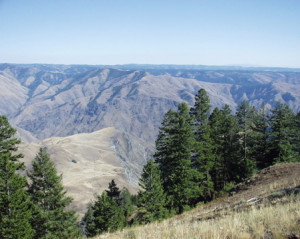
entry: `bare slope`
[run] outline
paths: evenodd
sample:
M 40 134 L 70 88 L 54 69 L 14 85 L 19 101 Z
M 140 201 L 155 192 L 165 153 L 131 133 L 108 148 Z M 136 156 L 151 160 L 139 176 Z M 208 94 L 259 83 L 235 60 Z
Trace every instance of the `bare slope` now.
M 185 101 L 192 105 L 194 100 L 194 96 L 200 88 L 205 88 L 210 96 L 213 107 L 229 104 L 233 108 L 244 99 L 257 106 L 264 102 L 269 106 L 280 100 L 286 102 L 295 112 L 300 110 L 300 72 L 243 71 L 217 70 L 206 70 L 170 69 L 158 70 L 149 72 L 134 70 L 123 70 L 84 66 L 34 65 L 0 65 L 0 101 L 0 113 L 8 115 L 13 124 L 30 132 L 37 138 L 42 139 L 54 136 L 63 136 L 91 132 L 111 126 L 128 133 L 135 135 L 153 145 L 163 116 L 170 108 L 174 109 L 178 103 Z
M 182 239 L 189 238 L 203 238 L 207 239 L 224 238 L 300 238 L 300 169 L 300 163 L 282 164 L 273 166 L 263 170 L 249 179 L 235 187 L 235 193 L 231 196 L 226 196 L 192 210 L 183 214 L 161 222 L 157 222 L 144 226 L 130 228 L 120 232 L 99 236 L 95 238 L 146 238 L 153 239 L 178 238 Z
M 34 158 L 40 147 L 46 147 L 48 152 L 55 163 L 59 173 L 63 173 L 63 184 L 68 191 L 68 195 L 72 196 L 74 200 L 72 207 L 81 214 L 85 212 L 87 203 L 94 198 L 94 194 L 98 194 L 108 187 L 108 183 L 113 179 L 115 179 L 120 189 L 125 186 L 132 192 L 136 192 L 138 178 L 141 172 L 142 165 L 146 163 L 147 157 L 144 153 L 146 151 L 144 145 L 131 136 L 113 128 L 108 128 L 88 134 L 86 133 L 65 137 L 56 137 L 47 139 L 35 144 L 21 144 L 19 148 L 21 152 L 23 152 L 25 156 L 24 160 L 26 164 L 30 168 L 31 162 Z

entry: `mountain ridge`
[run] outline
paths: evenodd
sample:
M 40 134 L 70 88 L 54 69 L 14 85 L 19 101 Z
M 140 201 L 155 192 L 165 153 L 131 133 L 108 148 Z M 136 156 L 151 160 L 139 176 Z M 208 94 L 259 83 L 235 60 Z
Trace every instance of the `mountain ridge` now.
M 90 132 L 103 128 L 113 126 L 142 138 L 153 143 L 157 133 L 163 114 L 170 108 L 174 109 L 179 102 L 186 101 L 189 105 L 193 104 L 195 93 L 201 88 L 205 88 L 210 96 L 212 107 L 221 107 L 225 104 L 229 104 L 232 110 L 244 99 L 248 100 L 252 105 L 258 106 L 264 102 L 270 107 L 277 101 L 284 101 L 295 111 L 299 111 L 300 99 L 299 93 L 300 73 L 291 72 L 287 73 L 271 72 L 225 71 L 176 71 L 165 72 L 161 75 L 156 75 L 143 71 L 98 68 L 91 66 L 68 66 L 52 65 L 46 66 L 34 65 L 30 67 L 9 65 L 5 68 L 0 66 L 1 88 L 10 89 L 9 93 L 1 93 L 2 107 L 0 107 L 0 113 L 8 115 L 13 124 L 30 132 L 40 139 L 56 136 L 65 136 L 83 132 Z M 155 115 L 150 119 L 151 113 Z M 16 102 L 13 106 L 10 102 Z M 133 126 L 137 127 L 136 131 Z

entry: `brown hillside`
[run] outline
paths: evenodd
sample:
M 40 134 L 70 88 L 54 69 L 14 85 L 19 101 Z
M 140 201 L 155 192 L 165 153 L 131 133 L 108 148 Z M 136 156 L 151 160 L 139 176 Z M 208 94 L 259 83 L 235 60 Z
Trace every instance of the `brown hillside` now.
M 300 163 L 292 163 L 290 164 L 280 164 L 264 169 L 252 177 L 237 185 L 233 189 L 230 194 L 216 200 L 210 203 L 200 206 L 195 209 L 167 220 L 160 222 L 156 222 L 143 226 L 129 228 L 117 233 L 101 235 L 95 238 L 146 238 L 150 239 L 175 238 L 224 238 L 228 239 L 235 238 L 300 238 Z
M 280 198 L 293 192 L 300 193 L 300 163 L 292 163 L 290 164 L 280 164 L 269 167 L 261 171 L 243 182 L 238 184 L 231 190 L 230 195 L 203 206 L 193 211 L 193 219 L 200 220 L 210 219 L 227 214 L 227 210 L 241 210 L 253 205 L 269 202 L 276 198 Z
M 130 135 L 128 135 L 112 127 L 89 133 L 78 134 L 66 137 L 53 137 L 42 141 L 38 143 L 24 143 L 19 146 L 19 150 L 26 156 L 22 160 L 26 163 L 27 168 L 31 168 L 31 164 L 40 147 L 46 147 L 51 159 L 55 164 L 59 173 L 63 173 L 63 186 L 67 189 L 68 193 L 74 200 L 71 206 L 81 217 L 85 213 L 88 203 L 95 199 L 94 194 L 101 194 L 103 190 L 107 189 L 109 183 L 113 178 L 121 190 L 125 186 L 133 193 L 137 193 L 138 178 L 142 170 L 142 166 L 146 163 L 147 159 L 144 153 L 145 149 L 143 142 Z

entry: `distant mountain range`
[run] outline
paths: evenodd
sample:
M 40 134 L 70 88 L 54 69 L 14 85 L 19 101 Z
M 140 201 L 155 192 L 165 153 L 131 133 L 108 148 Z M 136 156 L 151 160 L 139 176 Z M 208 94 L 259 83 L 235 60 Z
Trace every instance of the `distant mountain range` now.
M 81 133 L 90 133 L 113 126 L 118 135 L 124 134 L 127 149 L 122 153 L 115 152 L 114 156 L 123 170 L 120 175 L 125 173 L 128 183 L 137 186 L 137 180 L 143 165 L 153 152 L 155 140 L 164 114 L 170 109 L 175 109 L 178 104 L 185 100 L 192 107 L 194 100 L 194 96 L 200 88 L 205 88 L 210 97 L 212 108 L 229 104 L 233 111 L 240 102 L 245 99 L 251 104 L 258 107 L 264 102 L 269 108 L 275 105 L 276 101 L 282 101 L 286 103 L 297 113 L 300 109 L 300 69 L 241 67 L 187 66 L 169 65 L 130 65 L 108 66 L 70 65 L 37 65 L 0 64 L 0 114 L 8 116 L 11 124 L 18 128 L 19 137 L 26 143 L 44 141 L 38 145 L 45 145 L 45 139 L 52 137 L 64 137 Z M 56 162 L 63 160 L 64 154 L 55 154 L 52 149 Z
M 246 70 L 201 70 L 189 69 L 182 66 L 152 66 L 134 65 L 122 66 L 123 70 L 91 66 L 37 65 L 18 65 L 0 64 L 0 114 L 7 114 L 13 124 L 31 133 L 40 140 L 53 136 L 66 136 L 84 132 L 92 132 L 107 127 L 113 127 L 141 138 L 153 144 L 164 113 L 170 108 L 174 109 L 178 103 L 185 101 L 192 105 L 196 92 L 201 88 L 205 88 L 210 96 L 212 107 L 221 107 L 225 104 L 229 104 L 233 110 L 244 99 L 248 100 L 250 104 L 260 106 L 263 102 L 272 107 L 276 101 L 286 102 L 293 110 L 298 112 L 300 108 L 300 72 L 278 72 Z M 139 70 L 132 70 L 135 66 Z

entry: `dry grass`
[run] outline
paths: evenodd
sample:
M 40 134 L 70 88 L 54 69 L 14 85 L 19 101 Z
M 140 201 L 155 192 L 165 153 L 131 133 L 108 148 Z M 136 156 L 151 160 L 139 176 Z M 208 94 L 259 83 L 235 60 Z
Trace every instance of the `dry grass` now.
M 201 238 L 210 239 L 230 239 L 239 238 L 243 239 L 254 238 L 270 239 L 277 238 L 287 238 L 291 239 L 300 238 L 300 195 L 299 191 L 300 181 L 300 163 L 292 164 L 281 164 L 269 167 L 254 175 L 254 176 L 235 186 L 235 193 L 230 196 L 226 195 L 211 202 L 196 208 L 190 211 L 161 222 L 155 222 L 149 225 L 127 228 L 122 231 L 114 233 L 107 233 L 94 238 L 97 239 L 108 238 L 113 239 L 121 238 L 126 239 L 163 239 L 167 238 L 182 239 L 196 239 Z M 291 192 L 298 193 L 296 196 Z
M 99 194 L 107 188 L 110 181 L 114 178 L 119 188 L 127 187 L 132 192 L 137 192 L 136 188 L 128 183 L 127 178 L 123 169 L 118 155 L 113 147 L 112 139 L 116 139 L 121 144 L 125 140 L 122 136 L 122 132 L 111 127 L 90 133 L 86 133 L 78 134 L 66 137 L 55 137 L 44 140 L 37 144 L 24 144 L 20 145 L 20 152 L 24 153 L 25 157 L 23 160 L 28 168 L 31 168 L 31 163 L 40 147 L 47 147 L 47 151 L 50 155 L 51 159 L 55 162 L 58 173 L 63 173 L 63 182 L 64 186 L 68 191 L 68 195 L 75 199 L 70 207 L 76 210 L 79 216 L 82 217 L 87 209 L 87 204 L 94 199 L 94 194 Z M 126 151 L 123 155 L 124 160 L 129 161 L 128 157 L 126 157 Z
M 176 239 L 197 238 L 210 238 L 214 239 L 223 238 L 241 238 L 245 239 L 252 238 L 300 238 L 300 195 L 296 196 L 291 196 L 285 199 L 286 204 L 278 204 L 274 206 L 266 206 L 262 208 L 254 207 L 251 208 L 246 211 L 238 212 L 232 211 L 223 216 L 210 220 L 195 220 L 193 213 L 189 212 L 161 222 L 157 222 L 143 226 L 132 227 L 116 233 L 111 233 L 104 234 L 94 238 L 97 239 L 107 238 L 114 239 L 120 238 L 127 239 L 153 239 L 172 238 Z

